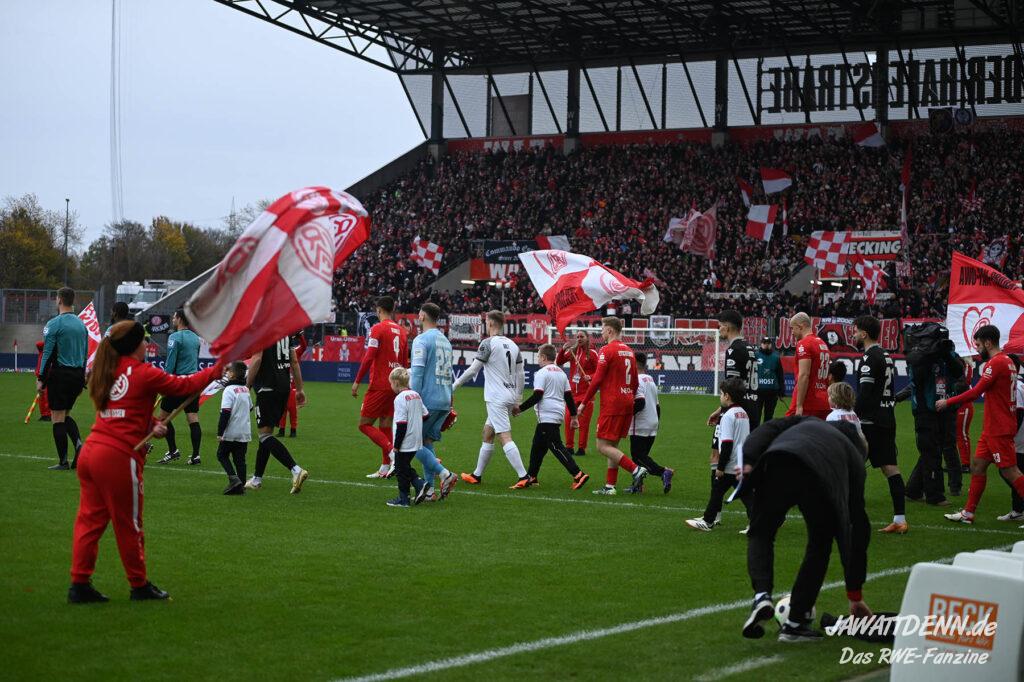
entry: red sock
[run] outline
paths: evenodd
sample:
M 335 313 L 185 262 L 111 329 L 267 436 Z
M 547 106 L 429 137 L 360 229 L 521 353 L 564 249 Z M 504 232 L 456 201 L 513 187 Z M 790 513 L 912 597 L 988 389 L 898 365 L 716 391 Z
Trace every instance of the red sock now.
M 382 431 L 369 424 L 363 424 L 358 427 L 360 431 L 376 445 L 382 449 L 382 464 L 387 465 L 390 463 L 388 456 L 391 450 L 391 445 L 390 438 L 384 435 Z
M 977 507 L 986 486 L 987 478 L 985 475 L 972 474 L 968 494 L 968 499 L 966 504 L 964 510 L 973 514 Z
M 1024 476 L 1020 476 L 1010 484 L 1020 497 L 1024 497 Z
M 619 462 L 619 466 L 631 474 L 636 471 L 637 465 L 627 456 L 623 455 Z
M 382 464 L 386 465 L 390 465 L 391 462 L 389 456 L 393 446 L 390 429 L 384 429 L 377 426 L 377 430 L 386 443 L 382 452 Z
M 618 472 L 618 468 L 610 468 L 606 470 L 606 484 L 609 486 L 614 486 L 617 484 Z

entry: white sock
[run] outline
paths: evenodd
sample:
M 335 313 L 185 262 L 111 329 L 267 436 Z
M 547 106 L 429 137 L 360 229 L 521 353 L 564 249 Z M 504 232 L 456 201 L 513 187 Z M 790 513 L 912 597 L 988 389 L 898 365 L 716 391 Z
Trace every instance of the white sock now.
M 769 592 L 759 592 L 755 594 L 754 599 L 756 601 L 769 596 Z
M 893 518 L 893 522 L 896 523 L 906 523 L 906 519 L 905 515 L 894 515 Z
M 489 463 L 490 460 L 493 453 L 493 443 L 482 443 L 479 452 L 478 459 L 478 463 L 474 471 L 474 475 L 478 478 L 482 477 L 484 471 Z
M 526 477 L 527 473 L 526 469 L 523 464 L 519 450 L 515 443 L 511 441 L 502 446 L 506 457 L 520 478 Z
M 254 483 L 261 483 L 262 481 L 262 477 L 253 475 L 251 479 Z
M 442 479 L 450 477 L 452 475 L 449 469 L 444 468 L 441 473 L 440 476 Z
M 302 468 L 297 464 L 291 468 L 291 473 L 292 471 L 293 475 L 298 475 L 302 470 Z

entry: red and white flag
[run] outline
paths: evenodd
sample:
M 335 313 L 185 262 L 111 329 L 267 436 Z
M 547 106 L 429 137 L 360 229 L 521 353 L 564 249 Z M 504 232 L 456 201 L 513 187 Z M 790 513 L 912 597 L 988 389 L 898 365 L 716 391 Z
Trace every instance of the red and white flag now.
M 740 189 L 741 199 L 746 207 L 750 207 L 753 193 L 753 186 L 741 178 L 737 177 L 736 179 Z
M 1019 282 L 1014 282 L 997 270 L 958 252 L 953 253 L 946 324 L 959 355 L 966 357 L 977 353 L 973 339 L 974 333 L 983 325 L 994 324 L 1000 331 L 1001 344 L 1004 351 L 1014 353 L 1024 352 L 1024 293 Z
M 970 212 L 977 212 L 981 210 L 984 204 L 984 200 L 976 194 L 976 179 L 972 179 L 969 193 L 965 196 L 960 198 L 961 203 L 965 211 Z
M 805 251 L 804 260 L 821 271 L 823 275 L 836 276 L 842 276 L 846 274 L 846 267 L 849 254 L 849 233 L 845 231 L 816 231 L 811 234 Z
M 87 351 L 87 359 L 86 366 L 87 370 L 92 366 L 98 346 L 102 339 L 102 335 L 93 302 L 90 302 L 78 315 L 84 324 L 88 332 Z
M 370 218 L 360 202 L 346 192 L 323 187 L 307 187 L 290 193 L 278 199 L 246 228 L 210 277 L 184 305 L 195 332 L 210 342 L 211 353 L 228 361 L 246 357 L 313 323 L 325 320 L 331 312 L 333 274 L 353 251 L 370 236 Z
M 568 251 L 570 247 L 569 237 L 566 235 L 557 235 L 543 236 L 539 235 L 534 238 L 540 250 L 564 250 Z
M 675 217 L 670 218 L 669 222 L 663 241 L 667 243 L 672 243 L 679 247 L 683 238 L 683 234 L 690 219 L 695 215 L 701 215 L 696 210 L 691 209 L 685 218 Z
M 714 260 L 717 237 L 717 211 L 718 201 L 703 214 L 692 209 L 679 243 L 679 249 L 692 254 L 702 256 L 710 260 Z
M 760 172 L 763 186 L 765 194 L 771 194 L 781 192 L 792 185 L 792 178 L 783 171 L 779 169 L 761 167 Z
M 773 204 L 769 205 L 754 205 L 750 207 L 747 217 L 746 230 L 747 236 L 766 241 L 770 241 L 778 209 L 778 205 Z
M 885 146 L 885 142 L 882 136 L 879 128 L 876 122 L 865 122 L 852 126 L 851 133 L 855 144 L 859 146 L 868 147 L 881 147 Z
M 412 243 L 412 248 L 411 259 L 417 264 L 422 267 L 432 271 L 436 276 L 439 272 L 444 254 L 444 248 L 428 240 L 421 239 L 417 236 Z
M 1004 235 L 1003 237 L 996 238 L 983 247 L 977 258 L 986 264 L 998 269 L 1004 266 L 1009 254 L 1009 237 Z
M 874 304 L 880 285 L 885 274 L 883 269 L 876 266 L 873 262 L 861 259 L 857 259 L 854 263 L 854 273 L 860 278 L 867 302 L 870 306 Z
M 649 315 L 654 312 L 660 299 L 660 295 L 652 280 L 638 281 L 627 277 L 587 256 L 558 250 L 543 250 L 522 253 L 518 256 L 559 331 L 564 332 L 565 327 L 581 315 L 598 309 L 613 300 L 638 300 L 641 304 L 640 314 Z

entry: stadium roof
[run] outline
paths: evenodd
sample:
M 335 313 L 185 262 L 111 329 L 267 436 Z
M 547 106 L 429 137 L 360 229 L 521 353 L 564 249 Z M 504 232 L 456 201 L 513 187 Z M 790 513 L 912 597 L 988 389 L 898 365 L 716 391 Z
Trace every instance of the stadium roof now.
M 1015 18 L 1019 0 L 871 0 L 529 0 L 509 1 L 393 0 L 215 0 L 388 69 L 405 73 L 425 72 L 434 67 L 435 50 L 442 54 L 445 71 L 471 73 L 560 68 L 573 64 L 591 66 L 657 62 L 665 59 L 704 60 L 719 57 L 750 57 L 876 49 L 883 45 L 899 49 L 973 44 L 1019 42 Z

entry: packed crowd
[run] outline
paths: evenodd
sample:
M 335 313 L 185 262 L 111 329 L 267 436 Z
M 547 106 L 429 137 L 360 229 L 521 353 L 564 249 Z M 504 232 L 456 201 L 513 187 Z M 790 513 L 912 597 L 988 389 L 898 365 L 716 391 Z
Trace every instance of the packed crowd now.
M 373 237 L 337 275 L 338 307 L 357 305 L 375 295 L 392 293 L 403 311 L 413 311 L 428 297 L 449 310 L 476 312 L 500 306 L 515 312 L 544 311 L 525 275 L 505 291 L 483 284 L 452 292 L 430 291 L 436 275 L 410 261 L 411 241 L 418 236 L 445 247 L 444 267 L 452 267 L 472 255 L 473 240 L 527 238 L 542 234 L 569 234 L 574 248 L 638 279 L 647 268 L 668 284 L 659 312 L 679 317 L 707 317 L 727 303 L 750 315 L 778 315 L 803 309 L 824 315 L 860 314 L 865 304 L 848 296 L 825 302 L 819 294 L 790 295 L 781 288 L 802 266 L 806 235 L 815 230 L 898 230 L 901 165 L 906 143 L 896 140 L 883 149 L 859 148 L 846 138 L 711 146 L 691 144 L 588 147 L 566 157 L 552 148 L 450 155 L 438 162 L 425 160 L 411 173 L 364 200 L 374 219 Z M 898 277 L 890 264 L 885 288 L 896 296 L 880 298 L 872 313 L 889 316 L 944 315 L 950 255 L 954 248 L 976 257 L 982 245 L 1006 234 L 1011 238 L 1005 273 L 1018 279 L 1024 272 L 1020 257 L 1024 204 L 1020 199 L 1024 153 L 1024 135 L 1016 130 L 978 132 L 970 136 L 916 137 L 913 142 L 910 218 L 910 277 Z M 768 245 L 745 236 L 746 207 L 742 204 L 735 178 L 740 176 L 755 186 L 754 202 L 780 201 L 780 196 L 762 197 L 758 175 L 759 166 L 782 168 L 794 178 L 787 194 L 789 236 L 781 237 L 781 223 L 776 226 L 776 237 Z M 713 262 L 681 252 L 661 239 L 672 216 L 684 216 L 691 206 L 707 209 L 719 199 L 717 257 Z M 839 291 L 855 291 L 855 280 Z M 974 187 L 976 202 L 966 201 Z

